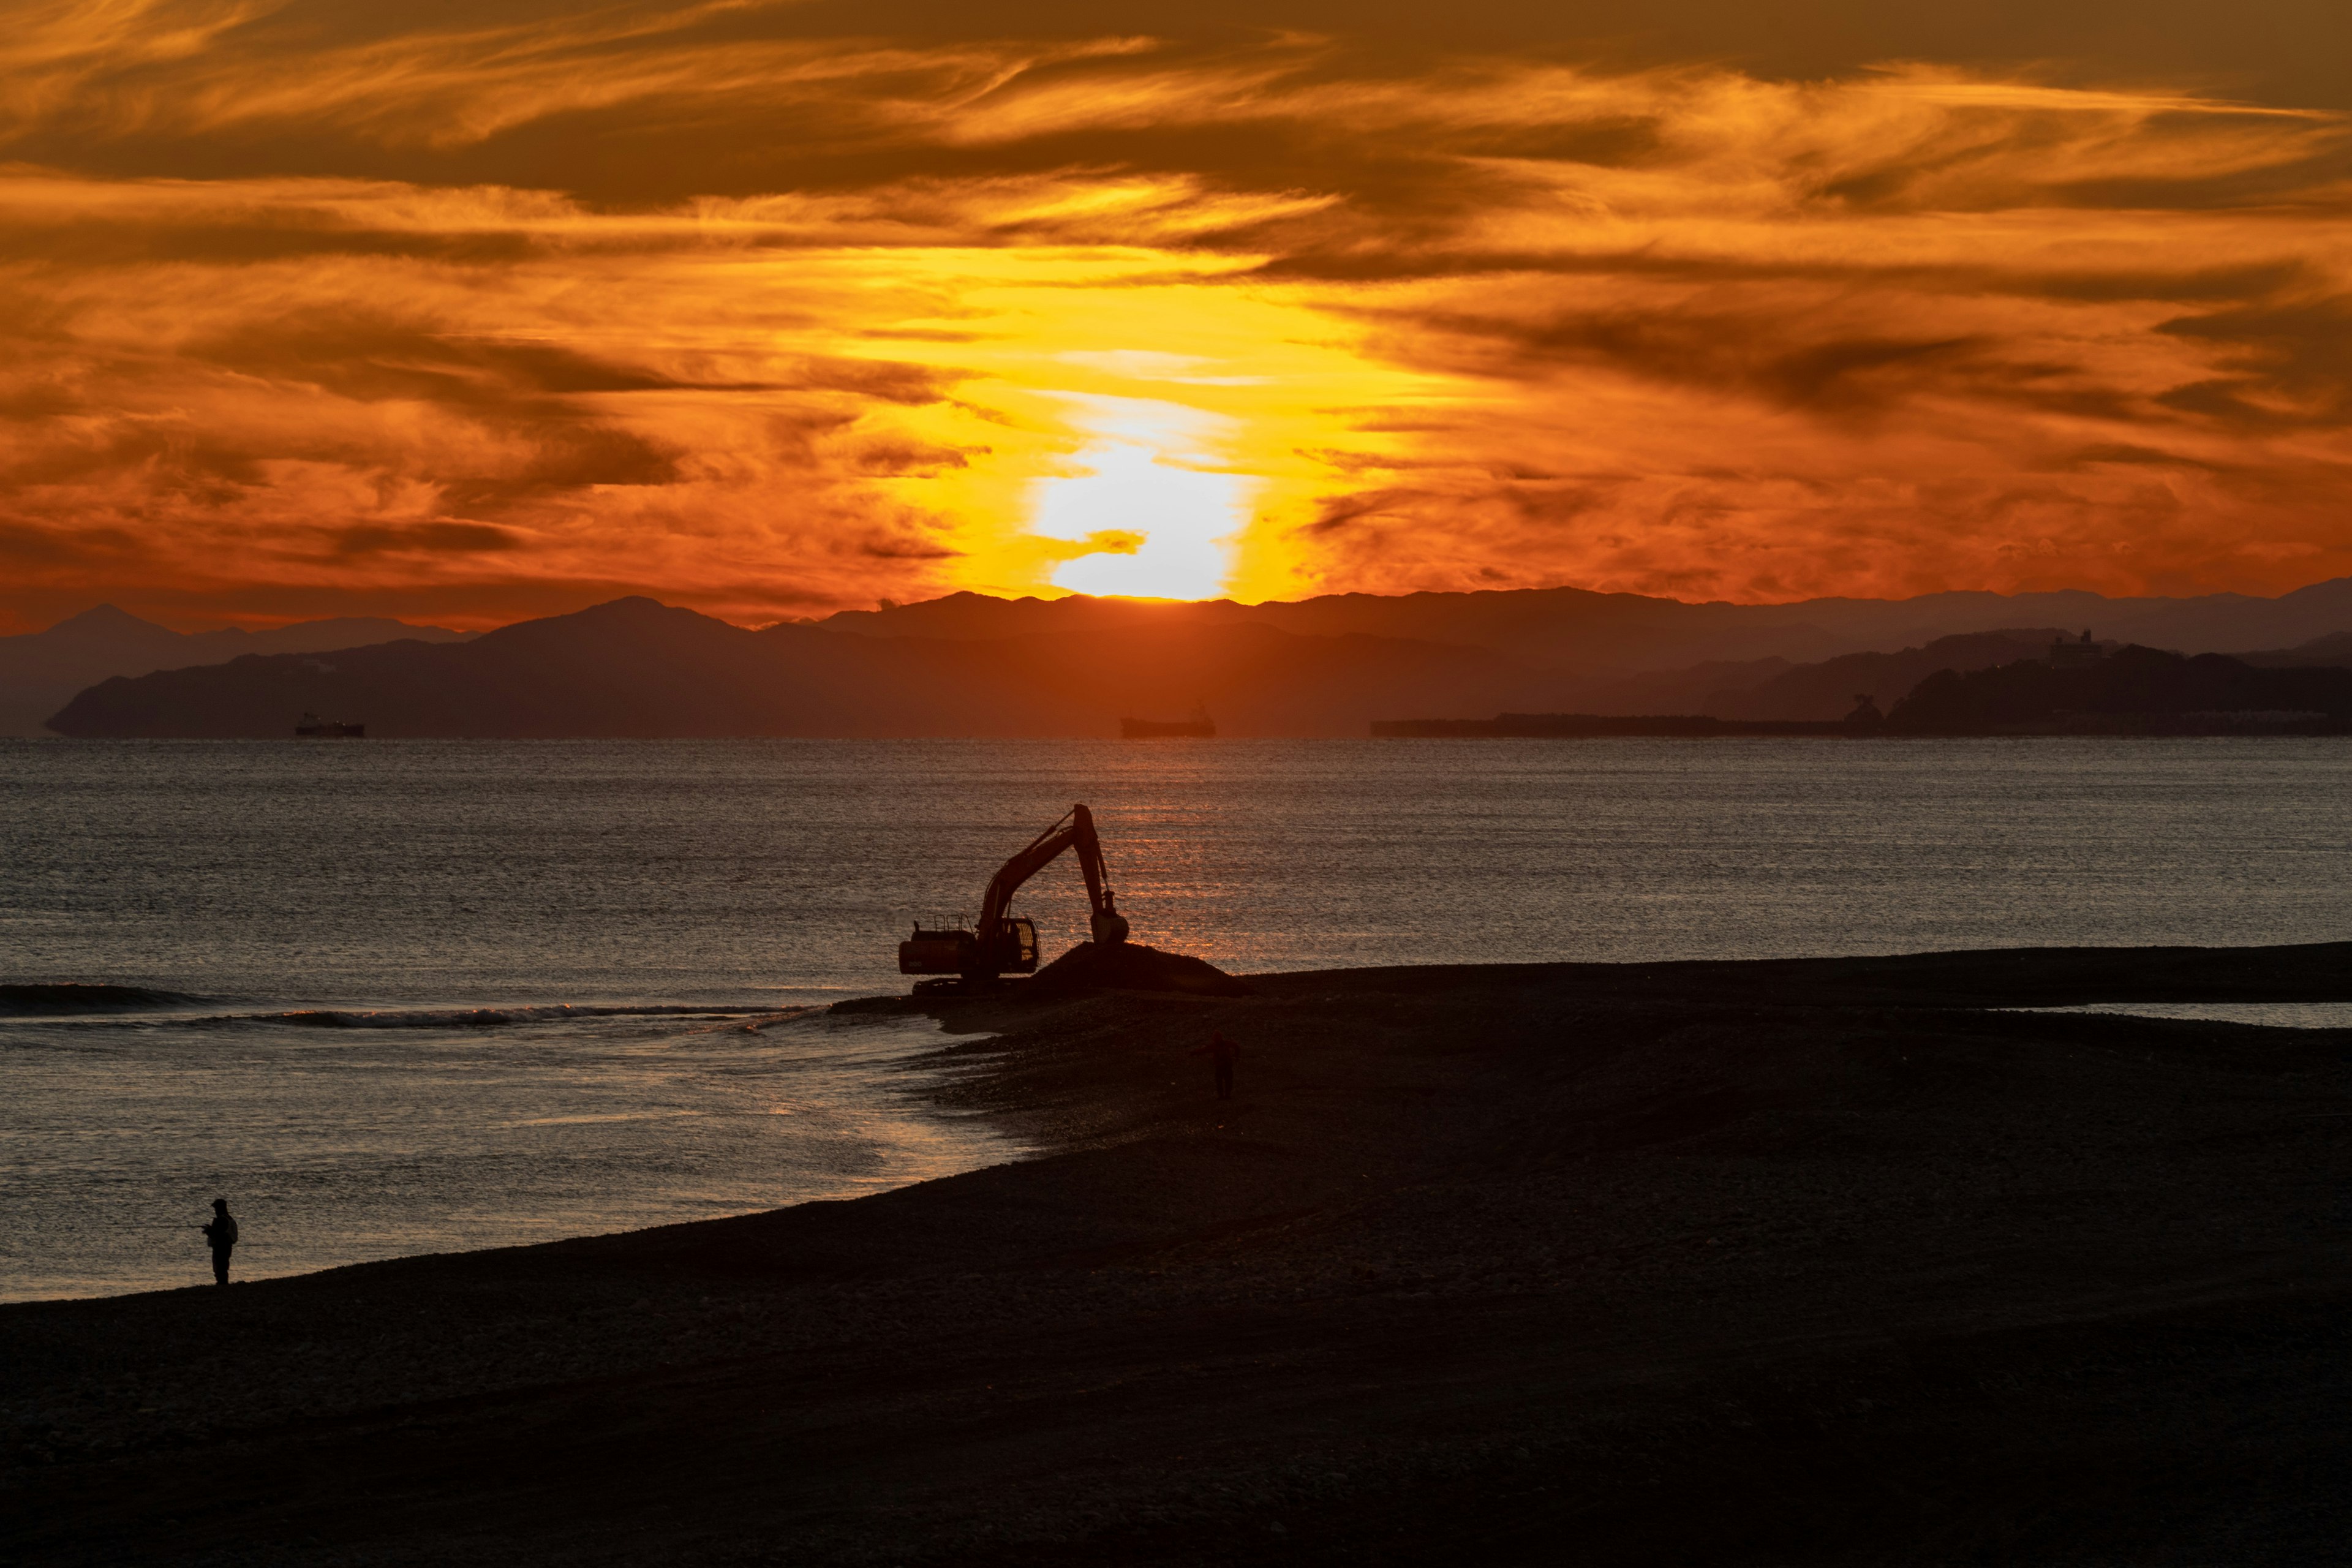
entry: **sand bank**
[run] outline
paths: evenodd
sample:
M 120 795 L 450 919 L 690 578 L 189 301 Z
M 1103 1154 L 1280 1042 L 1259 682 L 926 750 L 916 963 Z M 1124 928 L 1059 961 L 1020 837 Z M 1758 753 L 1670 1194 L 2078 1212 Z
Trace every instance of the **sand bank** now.
M 2352 1305 L 2352 1034 L 1984 1009 L 2099 1001 L 2352 1000 L 2352 944 L 2287 949 L 2046 951 L 1780 963 L 1401 969 L 1254 977 L 1248 997 L 1104 994 L 947 1004 L 961 1103 L 1007 1118 L 1046 1155 L 866 1199 L 590 1240 L 367 1266 L 258 1285 L 0 1309 L 0 1558 L 35 1563 L 1019 1563 L 2336 1562 L 2352 1516 L 2347 1305 Z M 1193 1048 L 1214 1025 L 1243 1043 L 1239 1096 L 1218 1103 Z

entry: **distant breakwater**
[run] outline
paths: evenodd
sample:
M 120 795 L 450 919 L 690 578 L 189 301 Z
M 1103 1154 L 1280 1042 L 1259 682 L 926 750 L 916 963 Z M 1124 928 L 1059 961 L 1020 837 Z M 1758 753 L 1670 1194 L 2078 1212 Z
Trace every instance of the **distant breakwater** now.
M 1840 721 L 1726 720 L 1702 715 L 1623 716 L 1580 714 L 1506 714 L 1490 719 L 1410 719 L 1370 721 L 1370 731 L 1373 738 L 1570 738 L 1764 736 L 1841 737 L 1857 733 Z
M 2264 736 L 2332 736 L 2352 734 L 2352 717 L 2292 710 L 2127 714 L 2085 712 L 2057 714 L 2030 721 L 1980 726 L 1921 726 L 1892 721 L 1731 720 L 1698 715 L 1502 714 L 1490 719 L 1412 719 L 1370 721 L 1372 738 L 1493 738 L 1547 739 L 1770 737 L 1838 739 L 2060 737 L 2173 738 Z

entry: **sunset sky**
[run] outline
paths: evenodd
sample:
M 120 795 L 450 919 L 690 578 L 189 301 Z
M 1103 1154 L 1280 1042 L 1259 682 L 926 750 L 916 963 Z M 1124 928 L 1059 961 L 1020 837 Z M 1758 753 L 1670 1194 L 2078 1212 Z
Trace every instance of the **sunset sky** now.
M 10 7 L 0 67 L 0 632 L 32 629 L 104 598 L 184 627 L 367 613 L 483 626 L 639 591 L 749 624 L 965 589 L 1244 597 L 1560 584 L 1746 602 L 1966 588 L 2272 593 L 2352 572 L 2352 5 L 2299 3 L 1925 5 L 1545 5 L 408 4 L 80 0 Z

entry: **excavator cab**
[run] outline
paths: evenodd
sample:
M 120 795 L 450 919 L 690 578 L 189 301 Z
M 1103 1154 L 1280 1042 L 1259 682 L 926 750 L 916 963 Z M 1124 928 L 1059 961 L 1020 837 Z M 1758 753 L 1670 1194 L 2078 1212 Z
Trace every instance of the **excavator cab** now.
M 903 974 L 933 975 L 1034 974 L 1038 966 L 1038 944 L 1034 922 L 1027 917 L 1009 917 L 1000 921 L 1000 935 L 992 952 L 983 952 L 977 933 L 963 929 L 927 929 L 917 924 L 910 938 L 899 943 L 899 972 Z
M 910 938 L 898 944 L 899 973 L 906 974 L 962 974 L 976 946 L 972 931 L 958 929 L 925 929 L 918 922 Z

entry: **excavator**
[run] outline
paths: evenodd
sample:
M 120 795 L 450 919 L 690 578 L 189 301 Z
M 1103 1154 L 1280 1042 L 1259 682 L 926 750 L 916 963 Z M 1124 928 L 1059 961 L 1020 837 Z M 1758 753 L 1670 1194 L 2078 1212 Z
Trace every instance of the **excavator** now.
M 1129 922 L 1118 912 L 1091 813 L 1080 803 L 1005 862 L 987 884 L 977 930 L 926 929 L 918 922 L 910 938 L 899 943 L 899 970 L 902 974 L 957 976 L 958 980 L 919 982 L 917 991 L 982 987 L 1004 973 L 1034 973 L 1038 966 L 1038 945 L 1034 921 L 1009 914 L 1012 899 L 1022 885 L 1066 849 L 1075 848 L 1089 897 L 1091 939 L 1101 947 L 1123 943 L 1129 931 Z

